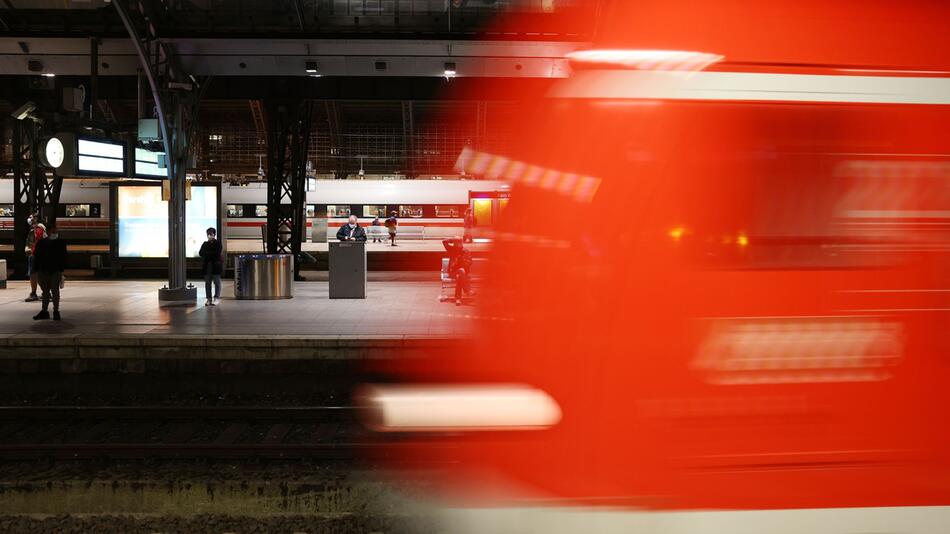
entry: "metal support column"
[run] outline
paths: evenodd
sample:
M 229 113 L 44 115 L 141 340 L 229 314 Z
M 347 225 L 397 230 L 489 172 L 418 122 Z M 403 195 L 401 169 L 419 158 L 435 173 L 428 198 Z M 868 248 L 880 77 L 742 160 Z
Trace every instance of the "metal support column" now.
M 30 121 L 15 121 L 13 129 L 14 218 L 14 267 L 18 273 L 22 269 L 25 274 L 25 244 L 29 232 L 28 217 L 33 214 L 39 214 L 39 218 L 48 226 L 55 224 L 63 178 L 53 173 L 47 177 L 48 170 L 43 167 L 36 156 L 37 152 L 36 147 L 41 139 L 41 132 L 37 123 Z
M 189 91 L 181 88 L 191 86 L 177 64 L 176 57 L 168 45 L 158 39 L 153 24 L 155 14 L 147 12 L 148 6 L 144 3 L 137 3 L 137 9 L 141 12 L 133 12 L 125 4 L 125 0 L 112 0 L 114 5 L 129 35 L 138 56 L 140 65 L 150 87 L 155 106 L 167 161 L 170 196 L 168 202 L 169 236 L 168 285 L 159 291 L 159 300 L 161 305 L 172 305 L 179 304 L 194 305 L 197 298 L 197 289 L 186 281 L 185 244 L 185 184 L 187 164 L 187 136 L 190 129 L 184 124 L 186 120 L 193 119 L 193 113 L 184 111 L 183 102 L 188 95 L 176 91 Z M 141 37 L 132 18 L 134 14 L 139 16 L 146 32 Z
M 402 111 L 403 141 L 405 174 L 410 179 L 415 179 L 417 175 L 415 165 L 414 121 L 413 106 L 412 101 L 404 101 L 401 103 Z
M 346 167 L 347 157 L 347 152 L 342 135 L 342 130 L 338 111 L 335 100 L 328 100 L 324 102 L 327 120 L 327 124 L 330 141 L 330 156 L 334 161 L 334 179 L 345 179 L 348 171 Z
M 26 276 L 26 255 L 25 250 L 29 229 L 28 218 L 35 210 L 35 196 L 33 192 L 31 179 L 27 171 L 29 148 L 32 144 L 30 140 L 32 136 L 26 131 L 34 128 L 34 124 L 21 121 L 14 121 L 12 131 L 13 168 L 14 190 L 14 230 L 13 241 L 14 245 L 12 269 L 16 274 Z
M 295 278 L 299 279 L 300 252 L 306 225 L 305 207 L 306 166 L 313 108 L 311 101 L 290 101 L 286 102 L 270 102 L 267 109 L 268 130 L 268 171 L 267 252 L 274 254 L 294 254 Z

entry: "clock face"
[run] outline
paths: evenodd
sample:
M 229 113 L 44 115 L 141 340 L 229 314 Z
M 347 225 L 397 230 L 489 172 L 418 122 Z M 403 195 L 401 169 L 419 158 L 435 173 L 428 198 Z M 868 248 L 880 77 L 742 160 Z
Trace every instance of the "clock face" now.
M 63 164 L 65 156 L 65 151 L 62 143 L 57 137 L 52 137 L 47 142 L 45 148 L 45 158 L 50 167 L 58 168 Z

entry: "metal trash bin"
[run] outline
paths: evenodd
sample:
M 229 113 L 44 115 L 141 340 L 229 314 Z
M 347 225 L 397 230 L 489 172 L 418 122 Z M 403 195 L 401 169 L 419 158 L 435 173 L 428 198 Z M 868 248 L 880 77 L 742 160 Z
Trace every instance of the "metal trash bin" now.
M 293 254 L 239 254 L 234 257 L 234 296 L 238 299 L 288 299 L 293 297 L 293 283 L 294 275 Z
M 0 259 L 0 289 L 6 289 L 7 285 L 7 261 L 4 259 Z

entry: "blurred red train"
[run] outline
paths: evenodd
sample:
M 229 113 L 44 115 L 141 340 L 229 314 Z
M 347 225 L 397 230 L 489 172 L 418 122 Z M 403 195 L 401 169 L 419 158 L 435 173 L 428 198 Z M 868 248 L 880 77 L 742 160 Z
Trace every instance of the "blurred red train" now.
M 594 50 L 575 55 L 575 73 L 523 111 L 524 143 L 512 154 L 464 154 L 459 163 L 469 171 L 512 181 L 512 194 L 478 298 L 476 334 L 462 351 L 373 364 L 395 382 L 367 388 L 362 394 L 378 429 L 397 434 L 400 460 L 436 469 L 440 497 L 457 510 L 456 532 L 950 532 L 950 95 L 950 8 L 941 2 L 644 2 L 617 2 Z M 593 222 L 577 226 L 578 212 Z

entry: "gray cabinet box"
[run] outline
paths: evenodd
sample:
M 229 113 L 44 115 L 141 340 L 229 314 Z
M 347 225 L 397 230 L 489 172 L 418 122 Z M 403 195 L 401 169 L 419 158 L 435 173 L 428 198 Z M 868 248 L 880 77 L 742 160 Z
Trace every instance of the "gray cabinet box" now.
M 337 242 L 329 244 L 329 298 L 366 298 L 366 255 L 364 242 L 346 241 L 348 242 Z

